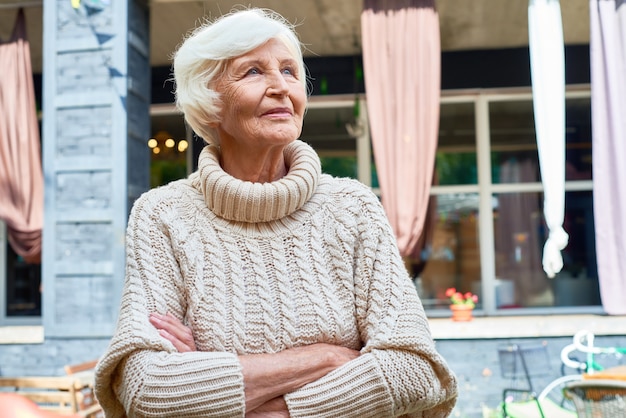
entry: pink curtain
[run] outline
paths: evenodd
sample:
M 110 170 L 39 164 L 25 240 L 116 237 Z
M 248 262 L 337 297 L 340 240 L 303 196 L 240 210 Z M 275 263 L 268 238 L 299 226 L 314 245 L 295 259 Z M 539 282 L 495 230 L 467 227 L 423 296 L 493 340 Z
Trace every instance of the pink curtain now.
M 590 29 L 592 132 L 594 196 L 594 210 L 598 272 L 603 306 L 607 314 L 620 315 L 626 314 L 626 305 L 623 300 L 626 293 L 626 95 L 626 0 L 590 0 Z
M 41 252 L 41 237 L 43 222 L 43 180 L 40 150 L 40 142 L 32 75 L 29 44 L 26 38 L 26 29 L 24 13 L 20 8 L 11 40 L 0 44 L 0 218 L 6 222 L 10 243 L 16 253 L 30 262 L 38 262 Z
M 365 0 L 361 17 L 365 87 L 374 154 L 384 207 L 397 238 L 398 245 L 403 256 L 416 256 L 420 249 L 420 239 L 426 217 L 438 138 L 441 55 L 439 21 L 434 0 Z

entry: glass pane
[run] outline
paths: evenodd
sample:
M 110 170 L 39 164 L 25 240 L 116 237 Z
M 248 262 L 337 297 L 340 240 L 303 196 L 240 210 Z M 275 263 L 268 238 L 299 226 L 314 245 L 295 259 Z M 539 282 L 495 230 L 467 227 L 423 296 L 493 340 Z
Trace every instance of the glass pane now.
M 348 177 L 356 179 L 358 175 L 357 170 L 357 160 L 356 156 L 337 157 L 329 156 L 320 157 L 322 169 L 323 172 L 338 177 Z
M 334 155 L 350 153 L 355 153 L 356 149 L 356 139 L 349 134 L 347 125 L 353 124 L 355 119 L 354 110 L 352 107 L 323 107 L 321 108 L 309 108 L 306 113 L 304 118 L 302 131 L 300 139 L 309 144 L 321 155 Z
M 356 154 L 356 139 L 349 134 L 347 126 L 354 123 L 356 110 L 352 107 L 322 107 L 320 108 L 309 108 L 304 118 L 302 134 L 300 139 L 309 144 L 314 148 L 320 157 L 323 172 L 340 177 L 358 178 L 358 168 Z
M 371 166 L 371 187 L 375 188 L 379 188 L 380 186 L 376 167 L 375 165 L 373 153 L 372 154 L 372 158 L 370 166 Z
M 581 98 L 566 100 L 566 180 L 592 180 L 592 156 L 591 107 L 590 98 Z
M 411 267 L 415 283 L 425 308 L 429 309 L 438 308 L 448 309 L 449 301 L 445 295 L 446 289 L 453 287 L 462 293 L 469 292 L 480 294 L 481 273 L 478 226 L 478 194 L 470 193 L 460 193 L 434 196 L 430 197 L 430 205 L 432 212 L 427 215 L 427 223 L 426 230 L 427 242 L 419 257 L 412 262 Z M 480 298 L 477 307 L 481 306 L 482 301 Z
M 568 245 L 562 253 L 564 264 L 563 270 L 553 279 L 548 278 L 542 268 L 542 253 L 547 233 L 542 208 L 543 195 L 539 193 L 516 193 L 500 194 L 496 196 L 497 206 L 494 210 L 494 228 L 496 271 L 496 306 L 500 308 L 562 306 L 591 306 L 600 304 L 595 253 L 594 229 L 591 191 L 566 192 L 566 206 L 564 228 L 570 236 Z
M 474 103 L 453 103 L 451 104 L 442 104 L 440 112 L 440 127 L 435 165 L 437 177 L 433 183 L 443 185 L 477 184 L 477 171 L 474 107 Z
M 34 316 L 41 316 L 41 264 L 29 264 L 23 258 L 16 254 L 7 242 L 7 256 L 6 254 L 7 266 L 6 301 L 6 312 L 4 313 L 7 317 Z
M 513 102 L 490 102 L 490 120 L 492 155 L 492 173 L 493 183 L 508 183 L 535 182 L 541 180 L 536 141 L 532 101 L 517 101 Z M 592 151 L 591 146 L 591 107 L 589 98 L 567 99 L 565 112 L 566 122 L 565 138 L 566 142 L 566 180 L 591 180 Z
M 535 182 L 540 181 L 537 150 L 534 126 L 533 109 L 532 101 L 517 101 L 513 102 L 493 102 L 489 103 L 492 176 L 492 183 L 512 183 Z
M 169 115 L 160 115 L 152 117 L 152 135 L 147 144 L 151 151 L 150 178 L 150 186 L 153 188 L 187 176 L 187 151 L 191 152 L 190 145 L 187 140 L 186 128 L 183 116 L 178 114 L 171 114 Z

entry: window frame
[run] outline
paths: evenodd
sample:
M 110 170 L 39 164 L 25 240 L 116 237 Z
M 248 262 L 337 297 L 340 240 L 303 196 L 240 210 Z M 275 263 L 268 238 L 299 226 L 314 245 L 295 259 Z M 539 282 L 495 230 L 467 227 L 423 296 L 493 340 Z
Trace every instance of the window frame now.
M 601 306 L 567 307 L 552 306 L 548 307 L 533 307 L 497 309 L 495 295 L 496 278 L 495 269 L 495 242 L 492 213 L 492 199 L 495 193 L 543 192 L 542 182 L 524 183 L 493 183 L 491 176 L 491 154 L 489 105 L 495 102 L 532 101 L 532 87 L 518 88 L 442 91 L 441 105 L 448 104 L 473 102 L 475 107 L 476 151 L 477 156 L 478 180 L 477 185 L 440 185 L 431 187 L 431 195 L 437 195 L 457 193 L 479 193 L 479 220 L 479 243 L 481 268 L 482 308 L 476 311 L 477 315 L 494 316 L 509 316 L 581 313 L 600 314 L 604 312 Z M 565 100 L 591 97 L 591 85 L 571 85 L 566 87 Z M 565 191 L 593 191 L 593 180 L 565 180 Z M 446 310 L 429 310 L 428 314 L 434 317 L 450 315 Z
M 440 104 L 474 103 L 476 154 L 477 158 L 478 178 L 477 184 L 461 185 L 441 185 L 433 186 L 430 193 L 435 196 L 456 193 L 477 193 L 479 197 L 479 207 L 478 211 L 480 260 L 481 268 L 482 308 L 476 311 L 477 315 L 496 316 L 510 316 L 537 315 L 561 313 L 566 314 L 579 313 L 600 314 L 604 313 L 602 307 L 530 307 L 510 309 L 497 309 L 495 298 L 495 251 L 492 212 L 492 198 L 495 193 L 543 192 L 542 182 L 511 184 L 492 183 L 489 107 L 492 102 L 532 100 L 532 92 L 530 87 L 516 88 L 456 90 L 442 91 Z M 371 167 L 372 157 L 372 148 L 365 95 L 359 95 L 360 123 L 364 128 L 356 140 L 356 151 L 358 180 L 367 185 L 371 185 L 372 177 Z M 6 257 L 8 244 L 5 224 L 0 220 L 0 282 L 0 326 L 27 325 L 40 325 L 43 317 L 6 317 L 7 261 Z M 309 103 L 309 108 L 353 107 L 355 98 L 350 94 L 330 97 L 312 97 Z M 565 95 L 565 100 L 591 97 L 591 85 L 567 85 Z M 593 191 L 593 180 L 565 180 L 565 191 Z M 173 105 L 153 105 L 150 112 L 152 117 L 178 112 Z M 450 315 L 444 309 L 427 310 L 430 316 L 437 317 Z M 380 195 L 380 189 L 374 188 L 375 194 Z M 188 158 L 192 160 L 192 153 L 188 153 Z M 188 130 L 189 142 L 193 143 Z M 188 164 L 188 171 L 194 164 Z

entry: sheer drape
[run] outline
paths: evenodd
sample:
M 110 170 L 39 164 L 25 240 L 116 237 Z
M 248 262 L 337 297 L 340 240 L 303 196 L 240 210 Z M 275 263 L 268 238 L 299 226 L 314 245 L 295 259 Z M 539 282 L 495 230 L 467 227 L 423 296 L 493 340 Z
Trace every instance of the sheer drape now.
M 590 49 L 591 61 L 593 174 L 594 188 L 594 209 L 597 262 L 602 300 L 605 311 L 610 314 L 622 315 L 626 313 L 624 298 L 626 294 L 626 98 L 626 0 L 590 0 Z
M 543 251 L 543 268 L 548 277 L 552 278 L 564 267 L 561 252 L 568 243 L 568 235 L 563 228 L 564 215 L 565 151 L 565 70 L 563 33 L 560 4 L 558 0 L 530 0 L 528 9 L 529 31 L 529 43 L 535 127 L 542 182 L 544 189 L 544 216 L 549 232 Z
M 540 229 L 542 221 L 541 212 L 541 203 L 536 193 L 503 193 L 498 195 L 498 214 L 494 222 L 494 237 L 497 250 L 496 259 L 496 276 L 508 280 L 512 280 L 515 284 L 515 305 L 524 306 L 549 305 L 553 304 L 553 298 L 549 290 L 550 284 L 541 272 L 541 244 L 543 239 L 540 235 Z M 501 162 L 499 166 L 501 183 L 530 183 L 538 181 L 536 160 L 529 158 L 518 159 L 511 158 Z
M 438 135 L 441 57 L 439 23 L 434 0 L 365 0 L 361 17 L 363 50 L 364 74 L 374 154 L 384 207 L 396 235 L 402 256 L 412 256 L 420 250 L 419 243 L 427 211 Z
M 43 221 L 43 180 L 41 162 L 39 132 L 36 111 L 29 46 L 26 36 L 24 12 L 19 10 L 12 37 L 7 43 L 0 43 L 0 210 L 0 218 L 6 222 L 10 243 L 15 252 L 29 261 L 37 261 L 41 253 L 41 236 Z

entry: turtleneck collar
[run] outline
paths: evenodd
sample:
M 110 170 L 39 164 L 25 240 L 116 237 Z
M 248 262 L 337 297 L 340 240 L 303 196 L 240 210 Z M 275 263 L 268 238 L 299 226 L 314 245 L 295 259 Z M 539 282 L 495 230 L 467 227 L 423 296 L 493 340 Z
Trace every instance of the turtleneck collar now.
M 202 192 L 207 206 L 215 215 L 230 221 L 253 223 L 274 221 L 290 215 L 299 209 L 311 198 L 317 187 L 321 173 L 321 166 L 319 158 L 314 150 L 307 143 L 297 140 L 287 146 L 284 151 L 285 163 L 289 169 L 287 175 L 277 181 L 265 183 L 255 183 L 237 179 L 225 172 L 219 164 L 219 147 L 212 145 L 208 145 L 201 151 L 198 162 L 198 170 L 189 177 L 193 185 Z

